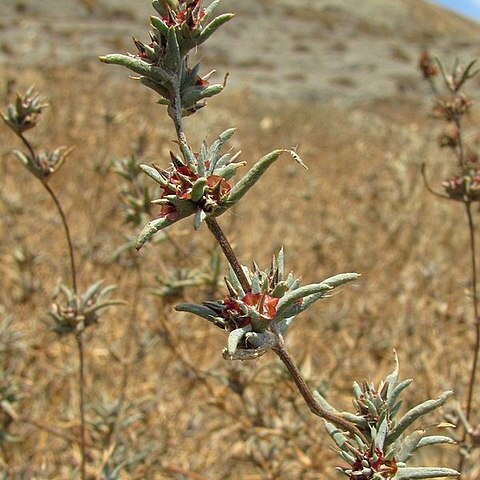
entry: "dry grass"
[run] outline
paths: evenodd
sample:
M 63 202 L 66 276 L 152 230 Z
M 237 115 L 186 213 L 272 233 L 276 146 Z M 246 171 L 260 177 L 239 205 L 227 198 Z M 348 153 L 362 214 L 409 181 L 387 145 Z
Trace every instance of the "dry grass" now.
M 392 348 L 399 352 L 403 377 L 414 377 L 416 387 L 408 400 L 414 403 L 453 387 L 460 399 L 465 387 L 471 337 L 470 333 L 468 242 L 463 216 L 458 206 L 433 200 L 422 188 L 419 164 L 427 159 L 437 182 L 442 178 L 442 159 L 423 113 L 394 103 L 350 111 L 265 101 L 239 93 L 227 93 L 187 121 L 187 131 L 195 143 L 235 124 L 239 128 L 233 140 L 250 164 L 268 150 L 296 145 L 310 168 L 307 174 L 289 158 L 282 158 L 236 211 L 219 220 L 234 240 L 240 259 L 254 259 L 264 266 L 282 243 L 286 249 L 287 266 L 306 281 L 318 280 L 343 270 L 363 273 L 355 288 L 348 287 L 301 317 L 287 340 L 312 386 L 322 389 L 339 408 L 348 408 L 352 380 L 377 380 L 392 368 Z M 123 227 L 118 178 L 106 168 L 111 157 L 127 156 L 139 135 L 147 131 L 149 142 L 145 160 L 166 163 L 173 135 L 164 113 L 147 92 L 98 66 L 87 65 L 82 69 L 5 71 L 4 79 L 19 77 L 19 91 L 34 82 L 52 103 L 34 140 L 42 145 L 77 145 L 75 153 L 52 183 L 64 203 L 73 231 L 80 264 L 80 283 L 84 286 L 101 277 L 119 286 L 116 297 L 125 299 L 130 305 L 110 311 L 100 326 L 87 332 L 87 405 L 90 478 L 101 478 L 102 466 L 110 461 L 132 461 L 122 469 L 121 479 L 230 479 L 331 478 L 335 462 L 321 424 L 306 410 L 279 364 L 271 356 L 243 365 L 225 363 L 219 353 L 226 339 L 222 333 L 196 319 L 172 312 L 171 302 L 148 295 L 157 275 L 165 275 L 178 265 L 188 268 L 205 268 L 212 243 L 205 229 L 192 238 L 190 224 L 178 224 L 171 234 L 191 258 L 182 257 L 168 241 L 141 251 L 142 277 L 129 263 L 112 261 L 111 255 L 129 232 Z M 78 445 L 68 439 L 79 435 L 77 363 L 73 339 L 62 339 L 49 332 L 45 314 L 60 271 L 67 279 L 66 245 L 49 199 L 8 153 L 18 146 L 10 132 L 1 127 L 0 226 L 0 315 L 11 315 L 15 341 L 6 341 L 3 334 L 0 355 L 5 379 L 14 379 L 18 400 L 12 404 L 20 420 L 7 422 L 8 432 L 16 438 L 16 443 L 2 443 L 1 466 L 8 478 L 68 478 L 79 461 Z M 37 257 L 30 275 L 20 272 L 12 254 L 20 248 Z M 454 449 L 435 450 L 427 462 L 454 465 Z M 182 298 L 205 300 L 205 292 L 193 289 Z M 117 417 L 115 404 L 123 390 L 124 401 Z M 29 279 L 33 291 L 24 294 L 25 285 Z M 2 84 L 1 105 L 7 102 Z M 245 386 L 243 397 L 233 392 Z

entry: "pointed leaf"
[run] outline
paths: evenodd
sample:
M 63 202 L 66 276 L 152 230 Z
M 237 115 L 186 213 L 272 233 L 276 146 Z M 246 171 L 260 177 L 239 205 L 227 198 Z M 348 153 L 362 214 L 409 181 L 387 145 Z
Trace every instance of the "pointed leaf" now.
M 210 321 L 215 318 L 217 314 L 212 310 L 204 305 L 194 304 L 179 304 L 174 307 L 176 311 L 180 311 L 189 313 L 193 314 Z
M 221 203 L 226 205 L 223 211 L 225 211 L 239 201 L 256 183 L 271 164 L 277 160 L 282 152 L 282 150 L 275 150 L 265 156 L 254 165 L 239 181 L 232 189 L 226 199 Z
M 171 27 L 168 29 L 167 42 L 167 50 L 165 55 L 162 59 L 162 65 L 173 75 L 177 75 L 182 61 L 175 27 Z
M 252 327 L 249 323 L 248 325 L 236 329 L 231 332 L 228 337 L 227 346 L 227 350 L 230 355 L 234 355 L 237 349 L 238 345 L 246 333 L 252 331 Z
M 158 31 L 161 36 L 167 37 L 168 35 L 169 27 L 159 18 L 155 16 L 151 16 L 150 19 L 152 26 Z
M 434 467 L 406 467 L 402 468 L 399 468 L 396 474 L 393 478 L 393 480 L 411 480 L 422 479 L 435 478 L 454 477 L 458 477 L 460 474 L 456 471 L 448 468 Z
M 155 181 L 161 185 L 164 186 L 168 183 L 166 181 L 161 175 L 158 170 L 149 165 L 143 164 L 141 164 L 140 167 L 142 171 Z
M 158 232 L 174 223 L 167 218 L 163 217 L 151 221 L 144 227 L 140 234 L 136 243 L 135 248 L 138 250 Z
M 201 224 L 205 219 L 207 215 L 201 208 L 198 208 L 195 214 L 194 219 L 194 230 L 198 230 L 199 229 Z
M 419 443 L 426 434 L 426 430 L 418 430 L 413 432 L 405 438 L 402 442 L 400 447 L 395 455 L 396 462 L 407 462 L 414 452 L 418 447 Z
M 431 436 L 423 437 L 418 444 L 417 449 L 427 446 L 441 444 L 456 444 L 457 442 L 451 438 L 446 436 L 437 435 L 435 436 Z
M 428 400 L 413 408 L 404 415 L 390 433 L 387 439 L 387 444 L 390 444 L 397 440 L 404 431 L 414 422 L 420 417 L 433 411 L 441 406 L 453 395 L 453 391 L 446 391 L 438 399 Z
M 198 41 L 198 45 L 200 45 L 206 41 L 217 29 L 227 22 L 232 19 L 236 15 L 229 13 L 219 15 L 219 16 L 215 18 L 205 27 L 201 33 Z
M 323 293 L 332 290 L 330 289 L 334 288 L 327 284 L 322 282 L 317 284 L 312 284 L 301 287 L 287 293 L 279 300 L 277 307 L 277 313 L 276 317 L 282 318 L 286 314 L 288 314 L 290 308 L 294 306 L 300 300 L 307 296 L 319 293 Z
M 413 379 L 406 379 L 396 386 L 392 392 L 391 393 L 386 403 L 386 405 L 389 410 L 392 409 L 398 398 L 401 392 L 410 385 L 413 381 Z
M 104 56 L 98 58 L 103 63 L 124 66 L 136 73 L 157 81 L 163 84 L 171 86 L 175 84 L 175 78 L 160 67 L 149 64 L 138 58 L 121 54 L 112 54 Z

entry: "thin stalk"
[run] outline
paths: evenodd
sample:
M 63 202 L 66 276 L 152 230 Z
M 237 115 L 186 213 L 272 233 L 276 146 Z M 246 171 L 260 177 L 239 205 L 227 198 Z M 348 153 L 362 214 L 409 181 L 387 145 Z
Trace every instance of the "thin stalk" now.
M 329 422 L 350 433 L 359 437 L 366 443 L 368 443 L 364 435 L 354 425 L 335 413 L 326 410 L 321 407 L 315 399 L 311 391 L 290 354 L 286 348 L 284 340 L 281 334 L 276 333 L 277 339 L 277 344 L 273 350 L 288 370 L 298 390 L 312 413 L 317 416 Z
M 245 293 L 251 292 L 251 287 L 234 251 L 229 242 L 226 236 L 215 218 L 210 217 L 205 220 L 208 227 L 222 249 L 224 254 L 232 268 Z
M 79 358 L 79 374 L 80 418 L 81 425 L 80 438 L 81 462 L 81 479 L 86 480 L 86 439 L 85 416 L 85 400 L 84 396 L 85 376 L 84 347 L 84 341 L 83 332 L 81 331 L 76 336 L 76 340 Z
M 86 480 L 86 443 L 85 420 L 85 413 L 84 390 L 85 379 L 83 333 L 79 332 L 76 336 L 76 340 L 79 356 L 79 377 L 80 415 L 81 430 L 80 435 L 81 465 L 81 479 Z M 76 298 L 78 298 L 78 291 L 76 267 L 72 239 L 65 213 L 59 200 L 55 193 L 45 179 L 39 178 L 41 183 L 50 196 L 54 203 L 60 216 L 63 225 L 68 246 L 71 274 L 72 288 Z M 33 161 L 36 157 L 35 151 L 29 141 L 20 132 L 19 137 L 27 148 Z
M 461 121 L 461 116 L 457 115 L 454 120 L 457 129 L 458 135 L 458 153 L 459 165 L 462 169 L 463 170 L 465 166 L 465 150 L 463 138 L 463 133 Z
M 69 253 L 70 264 L 72 284 L 72 287 L 75 294 L 77 297 L 78 290 L 76 274 L 76 268 L 74 254 L 73 244 L 69 227 L 66 218 L 65 214 L 61 205 L 56 195 L 46 181 L 42 180 L 40 181 L 49 194 L 54 202 L 61 218 L 62 223 L 65 231 L 65 235 L 67 240 Z
M 52 199 L 61 218 L 62 223 L 64 228 L 67 241 L 68 245 L 70 262 L 72 282 L 72 287 L 76 295 L 77 293 L 77 288 L 76 269 L 74 255 L 73 244 L 68 224 L 66 218 L 65 214 L 58 198 L 54 192 L 45 180 L 41 178 L 38 178 Z M 18 136 L 24 144 L 28 150 L 33 161 L 36 157 L 35 152 L 31 144 L 25 137 L 23 134 L 19 133 Z
M 122 421 L 125 409 L 125 405 L 127 398 L 127 389 L 131 376 L 132 370 L 132 366 L 134 362 L 134 354 L 132 350 L 137 343 L 135 340 L 136 335 L 135 326 L 138 320 L 139 307 L 141 304 L 141 294 L 143 287 L 143 283 L 142 270 L 137 257 L 134 266 L 134 270 L 136 278 L 132 304 L 132 310 L 128 322 L 124 338 L 125 346 L 122 376 L 120 386 L 120 393 L 118 397 L 118 401 L 117 414 L 108 441 L 111 446 L 117 445 L 122 425 Z M 112 447 L 112 454 L 114 449 Z
M 478 307 L 477 286 L 476 257 L 475 230 L 471 209 L 471 202 L 465 202 L 466 211 L 468 222 L 470 244 L 472 275 L 472 305 L 474 317 L 475 338 L 475 342 L 468 386 L 467 403 L 465 415 L 467 423 L 470 423 L 470 419 L 473 405 L 473 399 L 476 381 L 476 377 L 480 350 L 480 320 Z M 465 456 L 460 453 L 460 459 L 458 469 L 461 474 L 465 461 Z M 462 439 L 462 444 L 466 440 L 468 433 L 465 428 Z

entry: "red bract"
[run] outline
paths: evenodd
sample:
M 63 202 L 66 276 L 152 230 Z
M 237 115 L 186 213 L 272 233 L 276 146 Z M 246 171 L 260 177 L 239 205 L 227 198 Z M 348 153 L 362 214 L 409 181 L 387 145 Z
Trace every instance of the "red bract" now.
M 190 30 L 194 30 L 199 24 L 205 15 L 204 9 L 198 7 L 202 0 L 195 0 L 187 6 L 185 2 L 180 2 L 182 5 L 180 11 L 176 12 L 172 12 L 169 16 L 162 17 L 162 19 L 168 27 L 176 26 L 180 26 L 186 24 Z
M 375 449 L 373 454 L 371 451 L 365 453 L 363 458 L 357 460 L 352 466 L 352 473 L 350 477 L 351 480 L 368 480 L 372 478 L 375 473 L 379 474 L 386 479 L 393 478 L 397 472 L 398 468 L 395 459 L 389 460 L 385 459 L 382 452 L 378 449 Z M 372 473 L 358 475 L 358 472 L 362 472 L 365 468 L 365 463 L 368 463 Z M 373 455 L 377 456 L 377 460 L 373 461 Z
M 250 292 L 241 301 L 247 305 L 254 307 L 261 315 L 273 319 L 276 313 L 276 308 L 279 300 L 278 298 L 274 298 L 267 294 L 262 294 L 260 293 L 254 294 Z
M 209 196 L 216 201 L 218 201 L 230 192 L 231 188 L 230 184 L 222 177 L 217 175 L 212 175 L 207 178 L 207 184 Z
M 166 204 L 162 206 L 160 216 L 162 217 L 166 217 L 169 221 L 173 222 L 178 220 L 179 218 L 180 213 L 179 212 L 174 205 L 170 204 Z
M 242 327 L 249 324 L 252 318 L 245 316 L 244 311 L 241 306 L 242 304 L 255 309 L 259 314 L 268 319 L 273 319 L 276 315 L 279 298 L 275 298 L 265 293 L 253 293 L 249 292 L 240 300 L 229 297 L 225 298 L 223 302 L 224 308 L 222 314 L 225 319 L 231 320 L 235 328 Z

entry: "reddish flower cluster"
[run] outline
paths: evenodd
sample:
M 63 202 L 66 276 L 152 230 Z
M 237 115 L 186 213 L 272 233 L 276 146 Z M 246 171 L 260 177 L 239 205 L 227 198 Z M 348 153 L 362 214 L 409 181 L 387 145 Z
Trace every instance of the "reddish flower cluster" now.
M 438 68 L 434 64 L 428 52 L 424 50 L 421 54 L 419 59 L 418 66 L 422 74 L 425 79 L 430 79 L 438 74 Z
M 255 293 L 248 292 L 240 301 L 231 297 L 227 297 L 223 302 L 224 306 L 223 315 L 224 318 L 230 321 L 233 328 L 238 328 L 248 325 L 252 320 L 243 313 L 241 306 L 242 304 L 253 308 L 262 316 L 270 320 L 274 318 L 276 314 L 279 298 L 272 297 L 266 293 Z
M 450 122 L 452 122 L 468 112 L 472 105 L 472 102 L 466 97 L 462 94 L 458 94 L 448 98 L 444 98 L 438 99 L 435 107 L 433 112 L 436 117 L 445 119 Z
M 443 185 L 448 196 L 452 199 L 462 201 L 467 200 L 471 202 L 480 200 L 480 171 L 476 170 L 471 174 L 460 176 L 457 175 L 444 182 Z
M 395 459 L 389 460 L 385 458 L 380 450 L 377 448 L 364 453 L 362 458 L 357 459 L 352 466 L 352 472 L 349 478 L 352 480 L 369 480 L 376 474 L 380 474 L 382 478 L 388 479 L 394 477 L 398 469 Z M 367 468 L 370 469 L 370 473 L 360 474 L 358 473 L 367 470 Z
M 201 178 L 199 174 L 192 172 L 188 166 L 183 164 L 179 165 L 177 159 L 173 159 L 176 164 L 171 170 L 164 170 L 156 167 L 159 172 L 165 179 L 165 184 L 161 198 L 165 198 L 170 195 L 175 195 L 179 200 L 192 201 L 192 193 L 196 181 Z M 195 201 L 204 211 L 209 212 L 215 206 L 230 192 L 231 188 L 230 184 L 220 176 L 216 175 L 211 175 L 206 178 L 206 183 L 202 197 Z M 171 203 L 166 203 L 161 207 L 160 217 L 166 217 L 171 221 L 176 221 L 179 217 L 179 213 L 175 206 Z
M 185 0 L 180 2 L 180 10 L 177 12 L 170 10 L 168 15 L 161 18 L 168 27 L 176 26 L 186 24 L 190 30 L 196 29 L 205 15 L 204 9 L 200 8 L 201 0 L 193 0 L 188 5 Z

